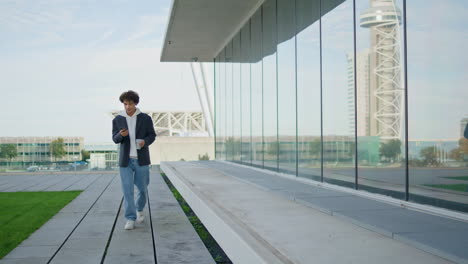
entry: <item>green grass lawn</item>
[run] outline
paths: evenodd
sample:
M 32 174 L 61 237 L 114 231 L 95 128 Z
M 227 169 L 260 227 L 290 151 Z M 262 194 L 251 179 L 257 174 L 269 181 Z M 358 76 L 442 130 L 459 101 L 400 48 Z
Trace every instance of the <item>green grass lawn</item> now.
M 443 189 L 454 190 L 454 191 L 467 192 L 468 190 L 468 184 L 427 184 L 426 186 Z
M 39 228 L 61 209 L 81 193 L 81 191 L 67 191 L 65 192 L 22 192 L 0 193 L 0 259 L 2 258 L 18 245 L 32 233 Z

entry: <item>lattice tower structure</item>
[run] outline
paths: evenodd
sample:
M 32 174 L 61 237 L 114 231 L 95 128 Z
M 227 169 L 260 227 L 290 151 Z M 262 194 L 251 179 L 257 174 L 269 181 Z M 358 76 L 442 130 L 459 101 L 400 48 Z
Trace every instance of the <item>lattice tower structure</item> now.
M 402 119 L 403 108 L 402 101 L 404 88 L 403 88 L 401 79 L 402 73 L 401 58 L 401 39 L 400 35 L 401 15 L 401 11 L 395 4 L 394 0 L 370 0 L 371 7 L 364 12 L 360 17 L 360 27 L 369 28 L 371 32 L 371 58 L 370 62 L 371 78 L 370 83 L 371 103 L 370 110 L 373 122 L 371 122 L 371 136 L 379 136 L 382 140 L 401 139 Z

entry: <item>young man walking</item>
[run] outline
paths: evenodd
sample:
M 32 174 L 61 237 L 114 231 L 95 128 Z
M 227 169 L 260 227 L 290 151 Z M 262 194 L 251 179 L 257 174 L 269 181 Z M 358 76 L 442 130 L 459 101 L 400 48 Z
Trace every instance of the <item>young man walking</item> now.
M 140 223 L 144 221 L 144 217 L 143 210 L 146 204 L 147 196 L 147 187 L 149 183 L 149 165 L 151 164 L 149 153 L 149 145 L 155 141 L 156 135 L 151 117 L 147 114 L 143 113 L 136 107 L 139 102 L 139 97 L 137 93 L 131 90 L 121 94 L 120 99 L 124 106 L 124 111 L 119 112 L 119 115 L 114 118 L 112 124 L 112 132 L 113 140 L 116 144 L 120 144 L 119 157 L 120 176 L 124 199 L 125 217 L 127 221 L 124 227 L 127 231 L 135 228 L 135 221 Z M 138 193 L 136 203 L 134 199 L 134 185 L 138 188 Z

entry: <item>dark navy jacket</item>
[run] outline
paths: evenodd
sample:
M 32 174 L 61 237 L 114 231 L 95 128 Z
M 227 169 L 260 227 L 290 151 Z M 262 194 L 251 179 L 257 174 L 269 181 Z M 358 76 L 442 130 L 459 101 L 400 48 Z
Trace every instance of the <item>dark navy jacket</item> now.
M 464 136 L 467 140 L 468 138 L 468 122 L 465 128 L 464 135 Z
M 145 143 L 144 147 L 137 151 L 138 157 L 138 164 L 141 166 L 149 165 L 151 164 L 149 152 L 149 146 L 155 141 L 156 135 L 151 117 L 144 113 L 139 113 L 137 116 L 136 127 L 135 131 L 136 135 L 135 139 L 144 139 Z M 125 128 L 128 130 L 128 126 L 127 124 L 126 117 L 119 115 L 113 119 L 112 126 L 113 141 L 117 144 L 121 143 L 120 144 L 119 159 L 119 167 L 126 167 L 128 166 L 130 150 L 130 137 L 128 136 L 124 137 L 120 135 L 120 129 Z

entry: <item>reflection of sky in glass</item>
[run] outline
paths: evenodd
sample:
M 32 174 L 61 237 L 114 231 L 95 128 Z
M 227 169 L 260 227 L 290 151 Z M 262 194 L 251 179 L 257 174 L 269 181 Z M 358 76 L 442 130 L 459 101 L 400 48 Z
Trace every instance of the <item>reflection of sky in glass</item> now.
M 407 2 L 408 32 L 408 81 L 409 103 L 409 123 L 410 139 L 454 139 L 459 137 L 460 121 L 463 117 L 468 115 L 468 109 L 466 101 L 468 97 L 468 59 L 465 46 L 468 39 L 468 30 L 466 26 L 466 14 L 468 14 L 468 2 L 463 0 L 436 1 L 432 0 L 413 0 Z
M 323 108 L 324 118 L 323 122 L 325 135 L 343 135 L 349 133 L 349 123 L 350 117 L 355 113 L 350 113 L 348 107 L 348 64 L 346 58 L 346 54 L 353 51 L 353 26 L 352 1 L 346 1 L 322 17 L 322 48 L 323 60 L 322 64 L 323 70 Z

